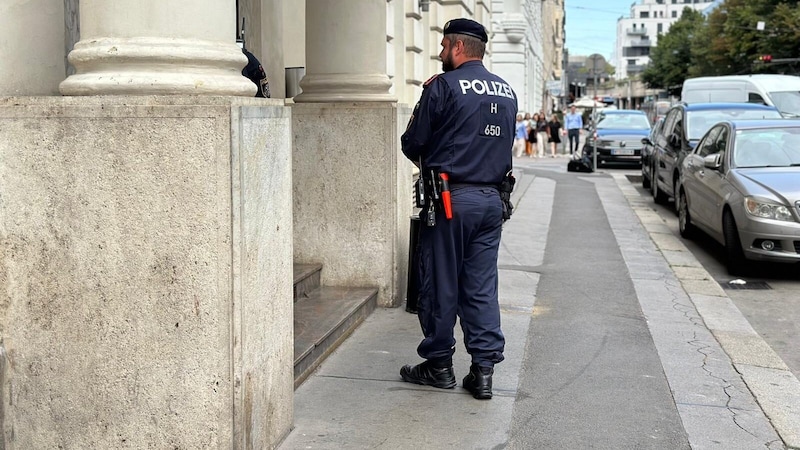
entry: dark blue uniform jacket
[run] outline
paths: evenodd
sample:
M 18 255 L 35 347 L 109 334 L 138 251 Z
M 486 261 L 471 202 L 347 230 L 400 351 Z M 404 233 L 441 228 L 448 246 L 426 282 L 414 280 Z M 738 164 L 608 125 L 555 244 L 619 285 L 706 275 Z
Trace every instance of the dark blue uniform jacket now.
M 403 153 L 411 160 L 417 162 L 421 159 L 424 170 L 435 169 L 449 174 L 451 183 L 481 184 L 499 184 L 512 165 L 512 150 L 517 110 L 516 94 L 504 80 L 488 71 L 480 61 L 468 61 L 456 69 L 437 76 L 426 82 L 421 99 L 416 106 L 407 128 L 401 139 Z

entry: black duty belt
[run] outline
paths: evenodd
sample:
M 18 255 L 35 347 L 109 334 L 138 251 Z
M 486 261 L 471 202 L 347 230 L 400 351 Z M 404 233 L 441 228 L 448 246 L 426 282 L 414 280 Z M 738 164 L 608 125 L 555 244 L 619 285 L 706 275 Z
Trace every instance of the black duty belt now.
M 468 183 L 450 183 L 450 190 L 453 191 L 458 189 L 474 187 L 472 188 L 489 188 L 498 189 L 498 186 L 495 184 L 490 184 Z

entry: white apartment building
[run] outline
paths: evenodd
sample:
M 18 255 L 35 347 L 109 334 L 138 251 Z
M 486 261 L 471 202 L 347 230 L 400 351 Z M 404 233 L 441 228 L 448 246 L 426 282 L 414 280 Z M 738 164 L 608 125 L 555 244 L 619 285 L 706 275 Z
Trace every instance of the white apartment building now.
M 616 79 L 624 79 L 642 72 L 650 60 L 650 50 L 657 45 L 658 35 L 667 33 L 671 24 L 678 20 L 681 16 L 684 8 L 688 7 L 699 11 L 703 11 L 714 3 L 713 1 L 683 0 L 641 0 L 640 3 L 632 3 L 630 17 L 618 19 L 615 52 Z

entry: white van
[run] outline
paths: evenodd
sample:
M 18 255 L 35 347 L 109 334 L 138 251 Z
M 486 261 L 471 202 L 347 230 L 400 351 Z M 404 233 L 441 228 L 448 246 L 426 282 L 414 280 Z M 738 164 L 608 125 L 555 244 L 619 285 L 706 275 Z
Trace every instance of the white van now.
M 800 77 L 787 75 L 758 74 L 756 75 L 739 75 L 691 78 L 684 81 L 681 94 L 681 101 L 690 104 L 694 103 L 733 102 L 739 103 L 743 102 L 763 104 L 776 107 L 785 117 L 800 117 Z

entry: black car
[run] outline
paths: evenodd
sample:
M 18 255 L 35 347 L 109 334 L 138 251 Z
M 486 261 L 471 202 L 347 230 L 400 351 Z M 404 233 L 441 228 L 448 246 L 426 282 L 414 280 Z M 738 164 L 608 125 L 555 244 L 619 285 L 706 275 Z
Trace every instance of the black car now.
M 626 163 L 641 164 L 642 138 L 649 135 L 651 126 L 644 112 L 636 110 L 608 110 L 599 112 L 597 118 L 597 125 L 592 130 L 584 145 L 583 152 L 592 157 L 595 145 L 597 149 L 597 162 L 598 166 L 605 163 Z
M 642 146 L 641 157 L 642 163 L 641 167 L 642 177 L 642 187 L 646 189 L 651 189 L 651 175 L 652 157 L 654 150 L 654 143 L 657 139 L 657 137 L 662 130 L 663 129 L 664 117 L 660 117 L 655 123 L 652 128 L 649 136 L 642 139 L 643 148 Z
M 776 107 L 745 103 L 718 103 L 690 104 L 680 103 L 673 106 L 665 117 L 661 132 L 654 143 L 654 151 L 651 157 L 650 177 L 652 194 L 656 203 L 665 204 L 674 196 L 679 182 L 681 164 L 686 155 L 692 151 L 701 137 L 716 123 L 726 120 L 761 119 L 778 119 L 783 118 Z

